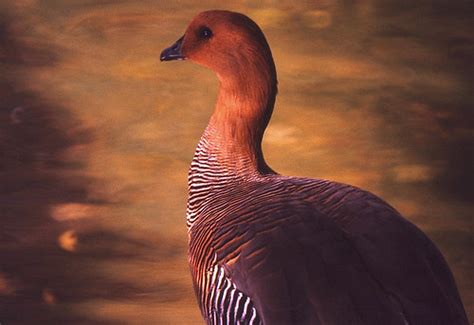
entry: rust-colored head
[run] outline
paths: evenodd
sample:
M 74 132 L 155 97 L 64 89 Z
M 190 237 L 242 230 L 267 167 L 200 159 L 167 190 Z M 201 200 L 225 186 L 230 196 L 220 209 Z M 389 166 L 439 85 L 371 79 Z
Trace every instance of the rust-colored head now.
M 255 69 L 275 77 L 273 60 L 270 49 L 262 32 L 255 22 L 243 14 L 228 11 L 214 10 L 200 13 L 193 20 L 188 27 L 184 35 L 174 44 L 162 52 L 160 59 L 164 61 L 182 59 L 187 59 L 209 68 L 216 72 L 221 80 L 230 77 L 236 77 L 244 75 L 250 71 Z
M 200 13 L 192 20 L 185 33 L 176 43 L 162 52 L 160 57 L 161 61 L 180 60 L 188 59 L 213 70 L 217 75 L 220 81 L 219 93 L 214 112 L 210 120 L 208 129 L 209 133 L 205 135 L 216 148 L 216 156 L 220 163 L 230 170 L 236 170 L 240 173 L 245 170 L 249 172 L 257 170 L 261 173 L 268 173 L 272 172 L 263 159 L 261 144 L 263 133 L 271 116 L 277 91 L 277 84 L 275 67 L 269 46 L 260 28 L 249 18 L 243 14 L 227 11 L 214 10 Z

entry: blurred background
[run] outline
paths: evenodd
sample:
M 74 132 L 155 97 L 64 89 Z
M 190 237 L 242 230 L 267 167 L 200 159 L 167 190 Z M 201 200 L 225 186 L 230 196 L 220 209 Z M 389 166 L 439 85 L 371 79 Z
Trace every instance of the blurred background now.
M 263 145 L 268 163 L 282 174 L 331 179 L 365 188 L 384 198 L 429 235 L 446 257 L 454 273 L 470 320 L 474 321 L 473 246 L 473 94 L 473 1 L 402 1 L 362 0 L 354 1 L 230 1 L 224 8 L 221 1 L 103 0 L 0 0 L 0 323 L 8 324 L 202 324 L 188 272 L 185 215 L 188 164 L 214 105 L 218 83 L 213 73 L 188 62 L 159 63 L 159 52 L 180 37 L 195 14 L 206 9 L 228 9 L 248 14 L 262 27 L 273 50 L 279 76 L 279 98 Z

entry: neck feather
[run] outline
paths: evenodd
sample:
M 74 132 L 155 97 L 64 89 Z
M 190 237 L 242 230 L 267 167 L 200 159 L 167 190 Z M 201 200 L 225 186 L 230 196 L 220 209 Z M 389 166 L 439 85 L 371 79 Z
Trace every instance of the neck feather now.
M 273 60 L 255 60 L 254 64 L 249 64 L 244 74 L 234 74 L 229 77 L 219 75 L 220 87 L 216 106 L 204 136 L 209 144 L 209 154 L 213 155 L 220 165 L 229 172 L 235 174 L 264 174 L 273 172 L 265 162 L 262 151 L 261 144 L 264 132 L 272 113 L 277 91 L 276 75 Z

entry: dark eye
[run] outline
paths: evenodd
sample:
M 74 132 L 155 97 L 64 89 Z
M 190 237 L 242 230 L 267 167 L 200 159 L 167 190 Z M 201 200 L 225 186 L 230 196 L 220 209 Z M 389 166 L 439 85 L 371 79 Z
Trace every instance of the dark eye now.
M 208 39 L 212 37 L 213 35 L 212 31 L 207 27 L 205 27 L 200 30 L 200 37 L 206 39 Z

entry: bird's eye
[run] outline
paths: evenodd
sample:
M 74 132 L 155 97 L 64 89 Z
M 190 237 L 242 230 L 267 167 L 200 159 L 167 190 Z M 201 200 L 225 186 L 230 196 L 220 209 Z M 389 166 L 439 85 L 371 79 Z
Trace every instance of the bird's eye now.
M 200 36 L 205 39 L 208 39 L 212 37 L 213 35 L 212 31 L 209 28 L 205 27 L 200 30 Z

